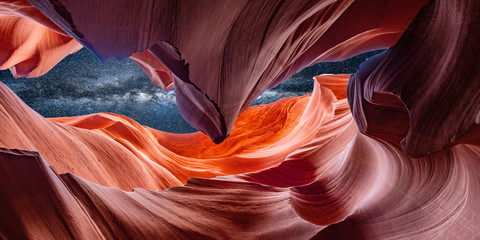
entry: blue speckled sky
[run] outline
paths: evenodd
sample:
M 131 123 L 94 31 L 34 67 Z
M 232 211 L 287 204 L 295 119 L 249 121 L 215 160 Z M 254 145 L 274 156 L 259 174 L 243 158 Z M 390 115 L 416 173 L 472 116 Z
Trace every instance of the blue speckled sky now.
M 197 131 L 184 121 L 177 109 L 174 91 L 165 92 L 160 88 L 152 84 L 147 75 L 130 58 L 124 61 L 110 60 L 104 63 L 100 62 L 95 56 L 86 50 L 83 49 L 75 54 L 68 56 L 44 76 L 29 79 L 25 78 L 14 79 L 9 71 L 0 71 L 0 80 L 13 90 L 25 103 L 45 117 L 75 116 L 101 112 L 112 112 L 128 116 L 142 124 L 159 130 L 176 133 L 186 133 Z M 329 63 L 320 63 L 305 69 L 293 76 L 285 82 L 272 89 L 265 91 L 252 105 L 269 103 L 285 97 L 298 96 L 311 93 L 313 86 L 312 76 L 329 73 L 335 74 L 346 73 L 353 73 L 357 70 L 359 65 L 369 57 L 381 51 L 376 51 L 363 54 L 341 62 Z

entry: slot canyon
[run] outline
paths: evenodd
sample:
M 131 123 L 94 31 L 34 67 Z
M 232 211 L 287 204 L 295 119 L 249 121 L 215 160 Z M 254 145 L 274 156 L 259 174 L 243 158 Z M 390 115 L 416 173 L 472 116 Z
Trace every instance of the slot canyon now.
M 0 239 L 480 239 L 480 0 L 83 0 L 0 0 L 0 71 L 0 124 Z M 308 81 L 290 83 L 301 88 L 296 95 L 279 89 L 304 69 L 324 63 L 341 62 L 356 56 L 362 62 L 354 69 L 309 75 Z M 116 107 L 109 111 L 93 107 L 86 113 L 86 102 L 102 101 Z M 42 93 L 64 94 L 41 106 Z M 276 94 L 275 99 L 267 102 L 265 93 Z M 104 63 L 116 68 L 99 71 Z M 48 76 L 50 83 L 40 83 L 40 78 Z

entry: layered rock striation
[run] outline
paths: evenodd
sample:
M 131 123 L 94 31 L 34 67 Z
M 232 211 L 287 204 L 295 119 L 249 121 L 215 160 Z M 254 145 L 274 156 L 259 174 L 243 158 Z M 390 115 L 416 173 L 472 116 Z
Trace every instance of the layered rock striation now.
M 165 89 L 175 88 L 179 108 L 186 120 L 202 132 L 187 134 L 166 133 L 139 124 L 127 117 L 112 113 L 45 119 L 27 106 L 4 85 L 0 87 L 0 239 L 273 239 L 470 239 L 479 237 L 480 206 L 480 133 L 479 38 L 480 4 L 478 0 L 392 1 L 225 1 L 214 4 L 204 1 L 117 1 L 31 0 L 26 1 L 1 1 L 0 6 L 1 66 L 20 76 L 37 76 L 44 73 L 64 57 L 84 45 L 101 59 L 130 57 L 143 68 L 155 84 Z M 315 77 L 315 87 L 311 95 L 283 99 L 267 105 L 247 107 L 263 90 L 278 84 L 300 69 L 319 61 L 344 59 L 357 53 L 389 46 L 387 51 L 370 59 L 353 75 L 322 75 Z M 105 12 L 114 2 L 116 9 Z

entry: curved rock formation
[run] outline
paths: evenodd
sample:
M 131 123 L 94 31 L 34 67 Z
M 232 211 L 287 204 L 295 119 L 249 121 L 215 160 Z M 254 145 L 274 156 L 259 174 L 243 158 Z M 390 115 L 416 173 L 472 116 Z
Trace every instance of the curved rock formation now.
M 313 94 L 301 97 L 283 99 L 271 104 L 251 107 L 239 116 L 229 139 L 218 145 L 213 143 L 207 136 L 200 132 L 185 134 L 172 134 L 145 127 L 124 116 L 103 113 L 84 116 L 49 119 L 52 121 L 86 129 L 91 129 L 117 141 L 138 156 L 145 156 L 150 160 L 161 165 L 183 182 L 192 176 L 203 177 L 208 177 L 256 171 L 280 164 L 288 154 L 313 138 L 316 131 L 333 116 L 333 107 L 331 103 L 335 98 L 330 90 L 316 83 Z
M 213 179 L 191 178 L 185 186 L 159 191 L 140 189 L 129 192 L 92 183 L 71 173 L 58 174 L 37 153 L 17 150 L 0 149 L 0 201 L 4 207 L 0 211 L 1 219 L 9 219 L 0 225 L 0 236 L 7 239 L 40 237 L 45 238 L 93 238 L 122 239 L 141 238 L 220 239 L 269 238 L 332 239 L 376 239 L 397 238 L 420 239 L 428 238 L 463 239 L 477 235 L 480 230 L 476 223 L 480 217 L 477 201 L 480 197 L 478 192 L 480 146 L 460 144 L 441 152 L 421 158 L 411 158 L 394 145 L 367 137 L 356 131 L 346 103 L 345 90 L 336 92 L 337 99 L 331 95 L 326 98 L 336 109 L 333 117 L 317 128 L 315 137 L 289 155 L 281 164 L 269 166 L 258 172 L 217 177 Z M 147 155 L 150 147 L 143 136 L 159 136 L 158 131 L 140 127 L 135 122 L 119 115 L 99 114 L 82 117 L 51 119 L 84 129 L 54 123 L 57 127 L 99 135 L 123 144 L 129 151 Z M 317 77 L 317 81 L 334 87 L 346 82 L 348 75 L 336 76 L 327 75 Z M 301 102 L 305 97 L 285 100 L 267 106 L 273 108 L 283 108 L 286 102 Z M 220 168 L 226 164 L 221 159 L 230 153 L 218 150 L 219 157 L 216 162 Z M 198 168 L 202 162 L 189 162 L 190 168 Z M 273 126 L 282 125 L 283 121 L 272 121 Z M 66 157 L 63 162 L 79 164 Z M 90 161 L 106 160 L 104 156 Z M 261 155 L 261 149 L 256 149 L 257 156 Z M 277 140 L 287 146 L 291 143 Z M 133 172 L 125 172 L 125 178 Z M 101 178 L 110 178 L 102 173 Z M 294 113 L 294 108 L 286 108 Z M 38 203 L 46 207 L 38 208 Z M 196 152 L 194 147 L 189 154 Z
M 0 14 L 0 70 L 9 69 L 15 77 L 36 77 L 44 74 L 52 68 L 61 60 L 68 55 L 77 51 L 83 47 L 80 44 L 71 38 L 60 34 L 32 20 L 21 17 L 10 15 Z M 0 13 L 3 11 L 0 8 Z
M 416 157 L 439 151 L 457 143 L 461 137 L 480 124 L 480 69 L 478 65 L 480 49 L 473 46 L 480 40 L 480 26 L 476 23 L 480 22 L 480 4 L 476 1 L 433 1 L 423 8 L 396 45 L 383 54 L 363 64 L 362 68 L 351 80 L 349 97 L 360 131 L 399 144 L 406 153 Z
M 68 55 L 74 53 L 83 47 L 82 46 L 25 0 L 11 0 L 0 2 L 0 70 L 9 69 L 15 77 L 37 77 L 46 73 L 60 61 Z M 131 57 L 147 74 L 151 79 L 153 83 L 167 91 L 173 87 L 173 80 L 170 71 L 164 66 L 148 51 L 138 53 L 133 53 Z
M 180 2 L 143 0 L 134 2 L 128 0 L 116 1 L 87 1 L 59 0 L 52 3 L 46 0 L 30 0 L 29 2 L 76 40 L 104 60 L 114 57 L 122 59 L 147 50 L 165 65 L 172 73 L 179 110 L 187 122 L 208 135 L 215 143 L 220 143 L 230 134 L 236 118 L 266 89 L 284 81 L 294 73 L 309 65 L 322 60 L 342 59 L 369 50 L 388 47 L 394 44 L 411 20 L 426 1 L 382 1 L 352 0 L 332 1 L 222 1 L 212 5 L 209 1 Z M 114 11 L 104 12 L 112 5 L 116 6 Z M 372 12 L 366 17 L 361 15 L 368 11 Z
M 145 127 L 124 116 L 108 113 L 102 113 L 76 117 L 59 118 L 46 120 L 27 106 L 4 85 L 0 85 L 0 103 L 4 108 L 0 115 L 1 138 L 0 147 L 38 151 L 53 168 L 59 173 L 71 172 L 101 185 L 129 190 L 138 187 L 150 189 L 162 189 L 183 184 L 191 177 L 211 177 L 257 171 L 280 164 L 288 154 L 312 139 L 319 128 L 333 117 L 335 95 L 317 82 L 312 95 L 285 99 L 271 104 L 252 107 L 240 115 L 230 138 L 221 144 L 217 145 L 211 142 L 207 136 L 200 132 L 189 134 L 172 134 Z
M 38 10 L 25 0 L 2 0 L 0 3 L 0 15 L 7 15 L 20 17 L 35 21 L 58 33 L 66 36 L 65 32 L 58 26 L 49 19 Z M 12 37 L 7 35 L 6 36 L 2 35 L 2 37 Z
M 180 110 L 186 119 L 205 133 L 179 134 L 165 133 L 140 125 L 127 117 L 111 113 L 101 113 L 84 116 L 45 119 L 28 107 L 4 85 L 0 86 L 0 239 L 50 238 L 73 239 L 277 239 L 470 239 L 480 237 L 480 204 L 480 118 L 479 39 L 480 5 L 478 0 L 388 1 L 223 1 L 213 5 L 203 1 L 116 1 L 116 11 L 104 12 L 114 1 L 30 0 L 35 9 L 23 1 L 1 1 L 0 10 L 3 31 L 0 46 L 8 46 L 5 59 L 26 74 L 38 74 L 62 57 L 68 44 L 77 45 L 73 38 L 105 60 L 111 57 L 125 58 L 131 56 L 159 86 L 169 90 L 174 82 Z M 263 90 L 276 85 L 301 68 L 318 61 L 343 59 L 357 52 L 394 45 L 389 50 L 368 60 L 355 75 L 322 75 L 316 77 L 312 95 L 285 99 L 266 105 L 247 107 Z M 22 49 L 43 54 L 48 64 L 25 53 Z M 17 67 L 10 58 L 27 60 L 26 67 Z M 14 27 L 21 22 L 27 28 L 21 29 Z M 40 29 L 42 34 L 25 30 Z
M 171 72 L 162 64 L 161 64 L 159 60 L 147 50 L 143 51 L 145 52 L 139 53 L 134 53 L 129 57 L 140 66 L 150 78 L 152 81 L 152 83 L 160 87 L 166 91 L 172 90 L 173 86 L 173 77 Z
M 0 136 L 0 147 L 29 150 L 38 152 L 46 159 L 47 163 L 59 173 L 72 172 L 98 184 L 129 190 L 135 187 L 140 187 L 152 189 L 162 189 L 183 184 L 158 164 L 152 163 L 149 159 L 136 157 L 133 153 L 115 141 L 95 132 L 53 123 L 44 118 L 27 106 L 9 89 L 2 83 L 0 83 Z

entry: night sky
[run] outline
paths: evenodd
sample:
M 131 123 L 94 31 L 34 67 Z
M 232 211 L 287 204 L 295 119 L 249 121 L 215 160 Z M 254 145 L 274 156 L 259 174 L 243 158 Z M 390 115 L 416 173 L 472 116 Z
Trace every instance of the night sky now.
M 37 78 L 23 78 L 15 79 L 8 70 L 0 71 L 0 80 L 15 92 L 25 103 L 45 117 L 58 117 L 83 115 L 100 112 L 112 112 L 128 116 L 141 124 L 163 131 L 175 133 L 186 133 L 197 131 L 184 121 L 177 109 L 174 91 L 165 92 L 160 88 L 152 84 L 147 75 L 130 59 L 122 61 L 112 60 L 103 63 L 87 50 L 83 49 L 78 52 L 67 57 L 45 75 Z M 362 62 L 381 51 L 375 51 L 356 56 L 341 62 L 321 63 L 306 68 L 275 88 L 266 91 L 251 105 L 266 104 L 287 97 L 306 95 L 312 92 L 313 86 L 313 76 L 330 73 L 331 74 L 354 73 Z

